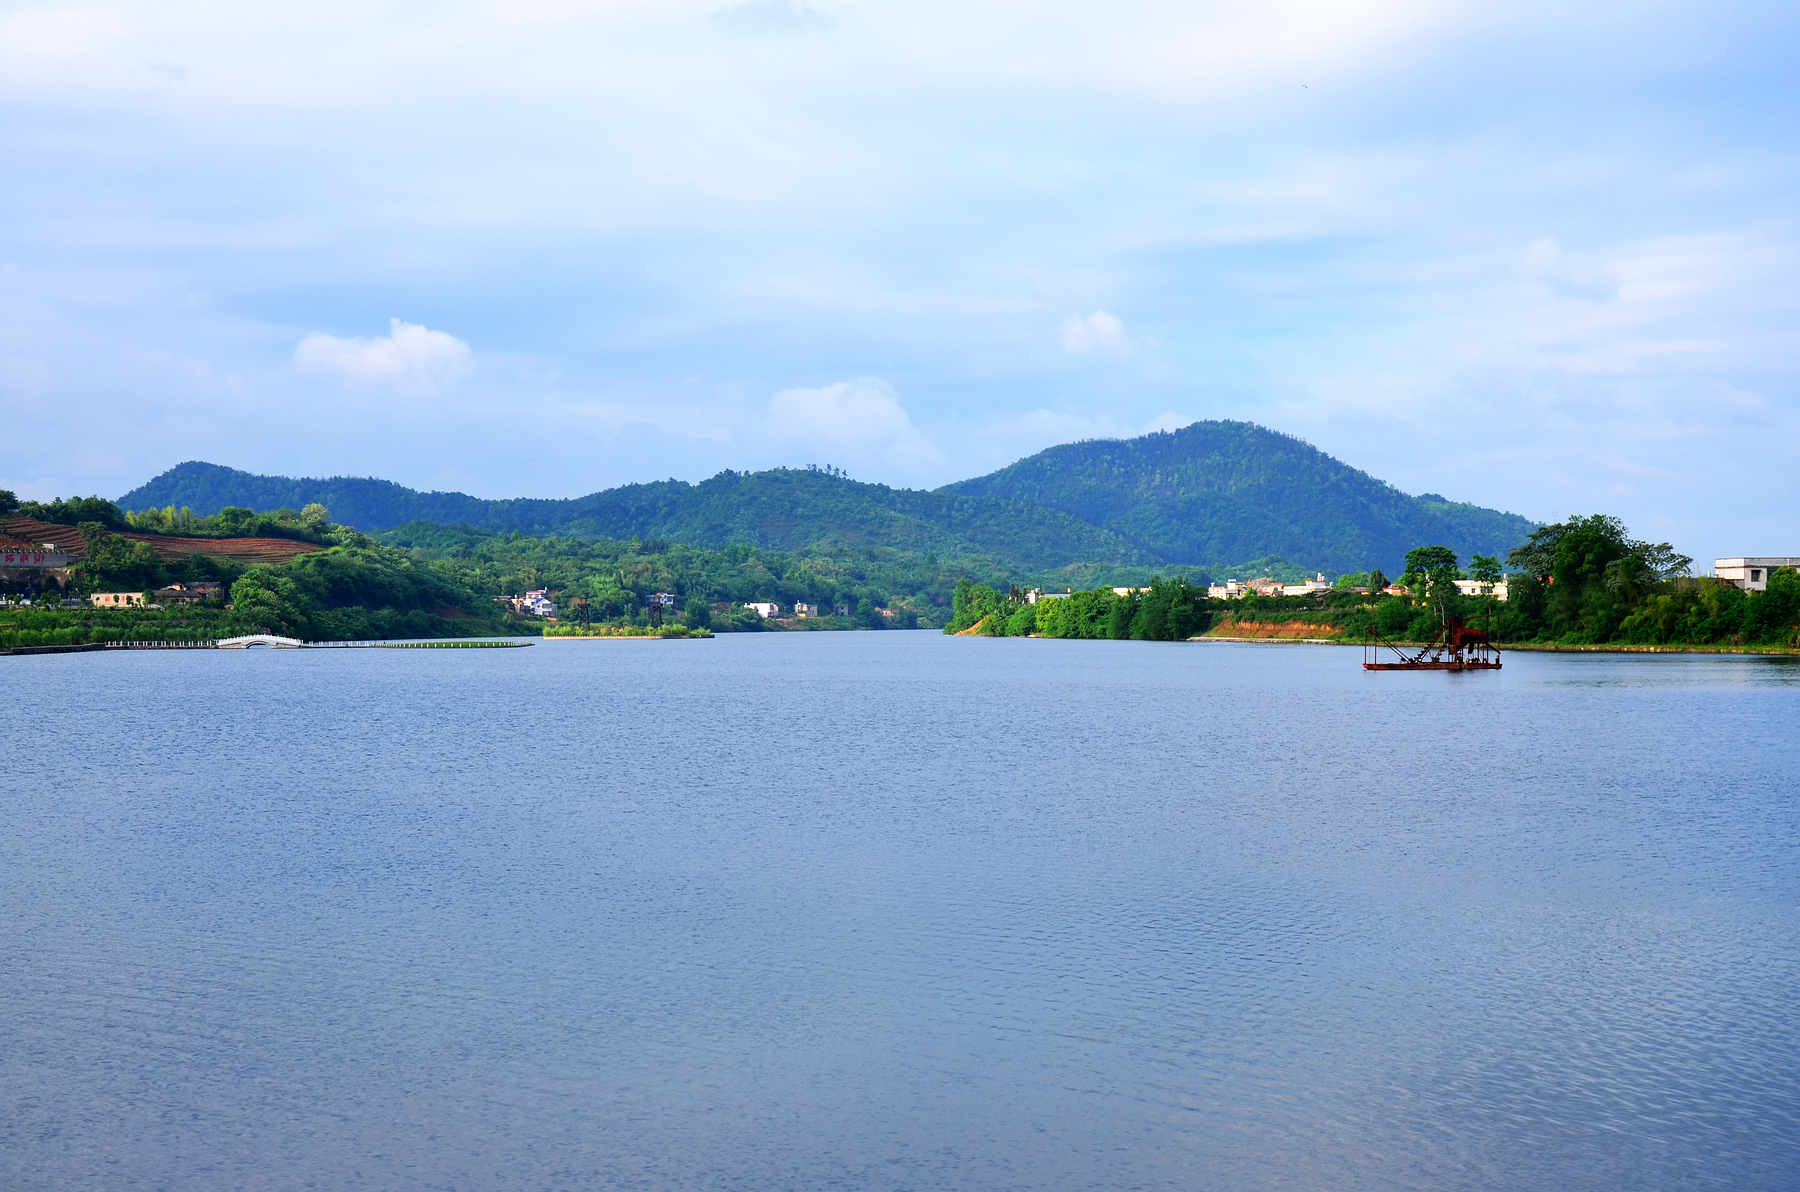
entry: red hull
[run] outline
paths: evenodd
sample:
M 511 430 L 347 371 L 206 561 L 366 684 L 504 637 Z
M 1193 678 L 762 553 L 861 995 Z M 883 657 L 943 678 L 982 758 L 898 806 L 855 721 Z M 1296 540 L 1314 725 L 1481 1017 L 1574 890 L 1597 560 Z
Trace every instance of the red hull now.
M 1364 662 L 1364 668 L 1371 670 L 1446 670 L 1459 671 L 1464 670 L 1501 669 L 1501 662 L 1470 662 L 1466 663 L 1430 661 L 1426 662 L 1376 663 Z

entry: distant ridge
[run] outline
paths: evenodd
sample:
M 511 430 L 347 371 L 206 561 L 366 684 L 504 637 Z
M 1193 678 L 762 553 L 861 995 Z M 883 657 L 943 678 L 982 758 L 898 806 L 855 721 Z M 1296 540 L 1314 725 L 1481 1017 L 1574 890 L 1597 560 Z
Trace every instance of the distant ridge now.
M 661 539 L 714 548 L 742 545 L 800 554 L 899 550 L 951 560 L 975 556 L 1021 573 L 1039 573 L 1075 562 L 1122 566 L 1153 566 L 1161 561 L 1115 534 L 1055 510 L 996 498 L 892 489 L 811 470 L 778 469 L 757 473 L 724 472 L 697 485 L 675 480 L 623 486 L 572 499 L 485 500 L 459 493 L 419 492 L 387 481 L 361 478 L 297 479 L 261 476 L 206 463 L 189 461 L 119 499 L 125 509 L 187 505 L 201 516 L 233 504 L 262 510 L 319 503 L 331 510 L 334 521 L 374 533 L 422 521 L 491 531 L 606 539 Z
M 944 487 L 941 492 L 1006 498 L 1056 509 L 1112 531 L 1158 558 L 1221 562 L 1277 556 L 1329 571 L 1354 571 L 1377 565 L 1392 573 L 1407 550 L 1420 545 L 1449 545 L 1465 560 L 1474 553 L 1504 556 L 1537 526 L 1529 519 L 1431 495 L 1412 497 L 1296 438 L 1246 422 L 1202 421 L 1177 430 L 1125 440 L 1091 440 L 1052 447 L 991 474 Z
M 1070 567 L 1222 567 L 1277 556 L 1302 566 L 1337 573 L 1378 566 L 1395 575 L 1406 551 L 1418 545 L 1448 545 L 1465 559 L 1474 552 L 1503 555 L 1536 528 L 1527 518 L 1430 496 L 1413 498 L 1293 437 L 1248 423 L 1214 421 L 1128 440 L 1094 440 L 1053 447 L 991 474 L 930 491 L 895 489 L 811 470 L 727 471 L 698 484 L 670 481 L 623 486 L 572 499 L 487 500 L 455 492 L 422 492 L 374 478 L 299 479 L 263 476 L 198 461 L 181 464 L 119 499 L 126 509 L 185 505 L 204 516 L 232 504 L 262 510 L 322 503 L 338 522 L 376 533 L 421 521 L 488 531 L 614 539 L 663 539 L 707 547 L 743 545 L 800 554 L 902 551 L 952 560 L 979 557 L 1021 574 L 1046 575 Z
M 518 507 L 519 516 L 531 518 L 533 506 L 544 506 L 538 517 L 551 517 L 551 508 L 569 503 L 557 500 L 488 501 L 456 492 L 420 492 L 387 480 L 341 476 L 324 479 L 259 475 L 211 463 L 186 461 L 119 498 L 119 505 L 128 510 L 173 505 L 190 507 L 197 516 L 209 516 L 230 505 L 266 511 L 287 507 L 298 510 L 307 504 L 320 503 L 331 510 L 335 521 L 370 532 L 417 520 L 451 523 L 483 524 L 496 506 Z

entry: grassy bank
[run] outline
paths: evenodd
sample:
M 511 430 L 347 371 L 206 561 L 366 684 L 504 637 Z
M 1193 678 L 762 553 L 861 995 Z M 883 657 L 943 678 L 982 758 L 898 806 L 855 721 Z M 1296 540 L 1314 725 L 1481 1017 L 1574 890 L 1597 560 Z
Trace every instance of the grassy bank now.
M 545 627 L 543 635 L 546 640 L 656 639 L 663 640 L 712 638 L 714 634 L 710 630 L 674 624 L 657 627 L 627 625 L 613 626 L 595 626 L 588 629 L 558 624 Z
M 262 626 L 252 626 L 220 607 L 172 610 L 10 608 L 0 609 L 0 649 L 37 646 L 65 646 L 123 641 L 166 641 L 189 642 L 209 641 L 258 631 Z

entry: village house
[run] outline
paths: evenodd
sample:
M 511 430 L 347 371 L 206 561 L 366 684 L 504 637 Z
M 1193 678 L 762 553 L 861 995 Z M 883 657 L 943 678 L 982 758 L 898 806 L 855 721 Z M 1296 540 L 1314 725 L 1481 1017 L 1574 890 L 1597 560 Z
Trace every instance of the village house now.
M 218 596 L 222 585 L 215 582 L 197 582 L 187 583 L 179 582 L 156 590 L 154 594 L 155 601 L 161 604 L 193 603 Z
M 1773 571 L 1782 567 L 1800 568 L 1800 557 L 1733 557 L 1715 559 L 1714 575 L 1719 579 L 1746 590 L 1755 591 L 1766 590 L 1769 578 Z
M 1281 594 L 1288 596 L 1306 596 L 1331 591 L 1332 585 L 1324 579 L 1323 573 L 1316 573 L 1316 578 L 1305 582 L 1299 585 L 1282 585 Z
M 773 618 L 779 615 L 780 605 L 770 602 L 746 602 L 745 606 L 757 612 L 759 616 L 765 619 Z
M 1065 598 L 1072 594 L 1067 589 L 1064 593 L 1045 592 L 1041 589 L 1034 589 L 1026 593 L 1026 602 L 1033 605 L 1041 600 L 1049 600 Z
M 548 598 L 546 588 L 527 592 L 523 596 L 499 597 L 494 598 L 505 607 L 517 613 L 546 617 L 552 617 L 557 608 Z
M 89 597 L 91 604 L 97 607 L 141 607 L 145 605 L 145 592 L 106 592 L 104 593 L 92 593 Z
M 1460 579 L 1454 581 L 1459 593 L 1464 596 L 1491 596 L 1504 603 L 1508 597 L 1508 586 L 1504 580 L 1491 584 L 1476 580 Z
M 794 606 L 794 615 L 798 618 L 803 618 L 819 615 L 819 606 L 805 602 L 797 601 Z

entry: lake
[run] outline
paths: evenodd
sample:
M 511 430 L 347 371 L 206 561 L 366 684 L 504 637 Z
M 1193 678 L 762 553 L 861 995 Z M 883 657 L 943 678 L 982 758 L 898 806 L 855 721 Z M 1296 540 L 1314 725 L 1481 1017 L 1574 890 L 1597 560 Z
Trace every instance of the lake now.
M 697 642 L 546 642 L 527 649 L 154 652 L 9 658 L 0 811 L 0 1185 L 8 1189 L 651 1189 L 1800 1188 L 1800 663 L 1749 657 L 1509 654 L 1499 674 L 1368 674 L 1346 647 L 953 639 L 921 632 L 738 635 Z

